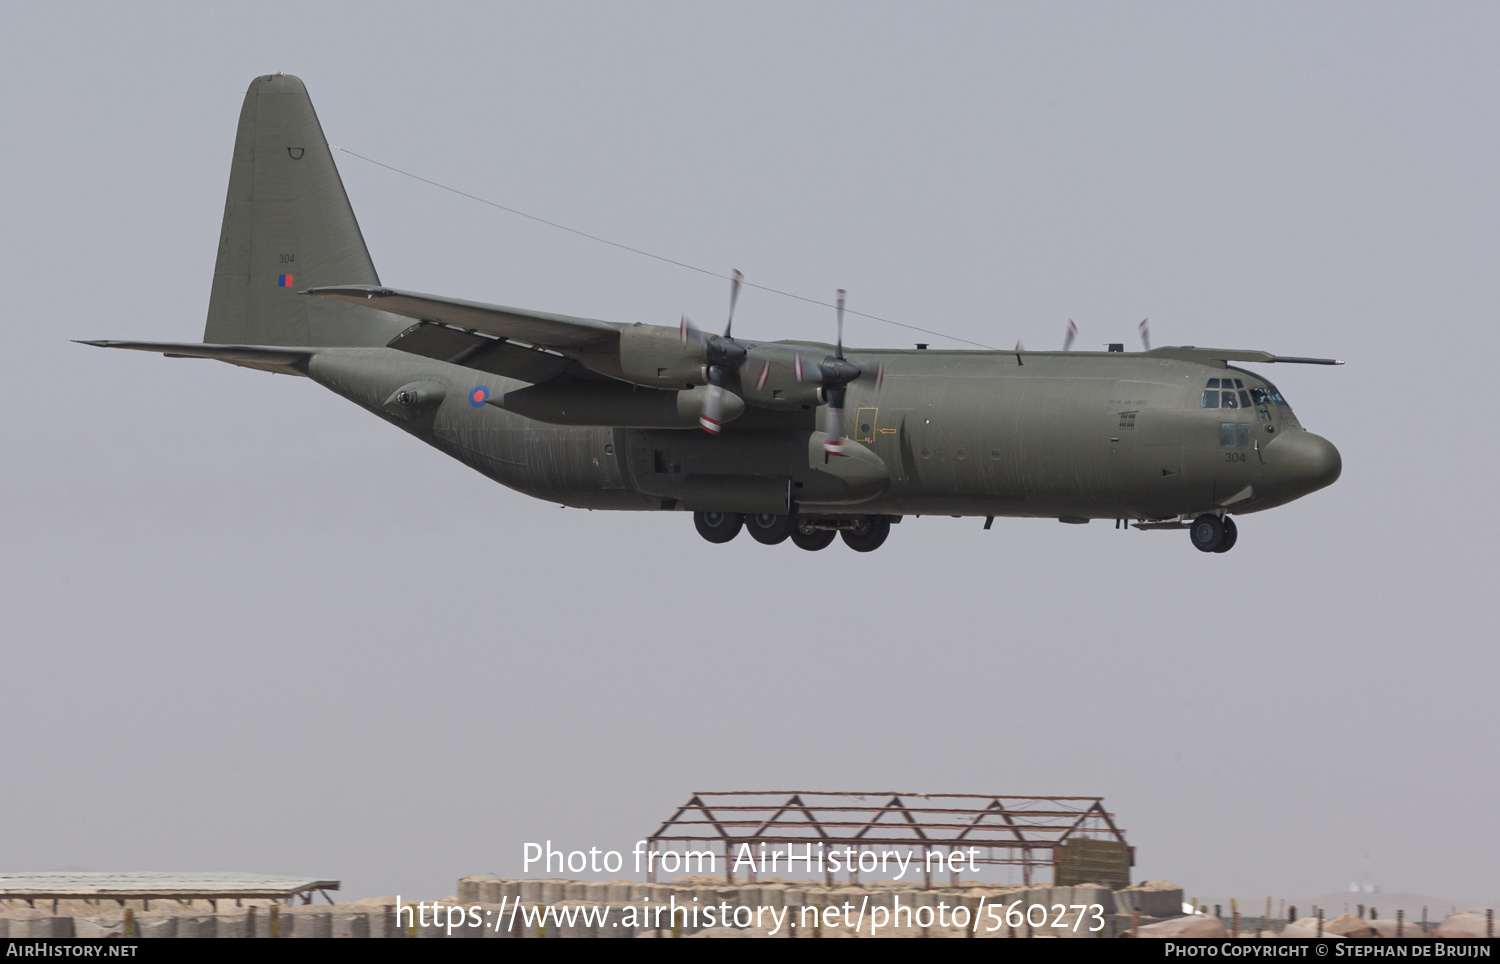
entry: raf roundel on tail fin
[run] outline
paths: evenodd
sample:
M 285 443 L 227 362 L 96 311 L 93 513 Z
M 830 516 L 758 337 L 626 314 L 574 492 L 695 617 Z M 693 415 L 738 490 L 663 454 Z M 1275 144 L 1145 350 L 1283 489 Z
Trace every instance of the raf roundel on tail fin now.
M 299 77 L 278 74 L 259 77 L 248 88 L 240 115 L 204 339 L 205 343 L 293 346 L 382 346 L 410 323 L 372 308 L 298 296 L 297 287 L 380 283 L 307 90 Z

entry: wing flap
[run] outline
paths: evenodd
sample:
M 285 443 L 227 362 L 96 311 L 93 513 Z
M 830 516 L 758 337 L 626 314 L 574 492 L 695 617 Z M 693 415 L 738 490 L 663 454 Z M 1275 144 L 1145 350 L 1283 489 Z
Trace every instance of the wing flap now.
M 552 352 L 529 348 L 500 339 L 431 322 L 420 322 L 404 331 L 389 343 L 388 347 L 489 373 L 532 383 L 546 382 L 566 373 L 580 379 L 591 378 L 591 373 L 575 361 Z
M 461 300 L 376 286 L 330 286 L 307 289 L 304 294 L 364 305 L 418 320 L 438 322 L 450 326 L 484 332 L 499 337 L 516 339 L 531 345 L 552 348 L 571 348 L 618 337 L 619 327 L 602 321 Z

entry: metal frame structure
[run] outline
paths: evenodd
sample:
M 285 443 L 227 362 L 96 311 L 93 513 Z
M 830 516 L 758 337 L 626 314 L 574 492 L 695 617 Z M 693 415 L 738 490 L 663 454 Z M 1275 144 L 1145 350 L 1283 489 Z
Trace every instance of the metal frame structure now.
M 734 884 L 733 859 L 748 844 L 754 854 L 779 848 L 819 845 L 818 850 L 851 848 L 857 853 L 879 849 L 947 854 L 960 850 L 969 851 L 976 865 L 1021 866 L 1024 883 L 1030 884 L 1036 867 L 1056 867 L 1063 843 L 1077 837 L 1115 840 L 1128 848 L 1132 865 L 1135 855 L 1101 797 L 813 791 L 721 791 L 695 793 L 645 840 L 651 853 L 667 853 L 674 844 L 716 844 L 723 848 L 726 882 Z M 924 886 L 932 887 L 931 860 L 923 859 Z M 851 884 L 858 884 L 858 857 L 848 876 Z M 656 861 L 651 860 L 647 879 L 655 881 Z M 825 880 L 831 887 L 834 874 L 825 868 Z M 751 865 L 746 880 L 756 881 L 755 869 Z M 961 873 L 952 871 L 952 884 L 957 885 Z

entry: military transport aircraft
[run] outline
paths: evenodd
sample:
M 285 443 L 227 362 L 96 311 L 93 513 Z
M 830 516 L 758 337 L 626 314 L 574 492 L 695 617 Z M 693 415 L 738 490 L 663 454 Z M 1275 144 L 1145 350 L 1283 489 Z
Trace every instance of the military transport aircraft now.
M 1303 429 L 1274 384 L 1230 362 L 1340 364 L 1334 360 L 1279 357 L 1260 351 L 1174 347 L 1125 353 L 1119 344 L 1104 352 L 849 350 L 842 348 L 842 291 L 836 345 L 794 341 L 759 342 L 731 335 L 738 272 L 723 335 L 704 333 L 686 321 L 668 326 L 606 322 L 385 288 L 377 276 L 308 94 L 300 79 L 278 73 L 253 80 L 241 111 L 203 343 L 92 341 L 87 344 L 218 360 L 249 368 L 310 378 L 504 485 L 540 499 L 580 508 L 692 511 L 698 532 L 711 543 L 728 542 L 743 528 L 758 542 L 821 550 L 837 535 L 858 552 L 876 549 L 904 516 L 936 515 L 1053 518 L 1072 524 L 1103 518 L 1141 529 L 1186 529 L 1196 549 L 1224 553 L 1236 543 L 1235 516 L 1279 506 L 1334 482 L 1342 469 L 1337 448 Z

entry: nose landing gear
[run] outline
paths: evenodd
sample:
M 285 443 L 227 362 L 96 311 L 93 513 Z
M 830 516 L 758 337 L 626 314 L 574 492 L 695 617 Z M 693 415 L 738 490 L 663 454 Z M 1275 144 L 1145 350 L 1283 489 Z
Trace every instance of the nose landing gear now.
M 1237 540 L 1237 527 L 1233 519 L 1210 514 L 1204 514 L 1195 519 L 1190 528 L 1190 537 L 1194 546 L 1202 552 L 1223 553 L 1229 551 Z

